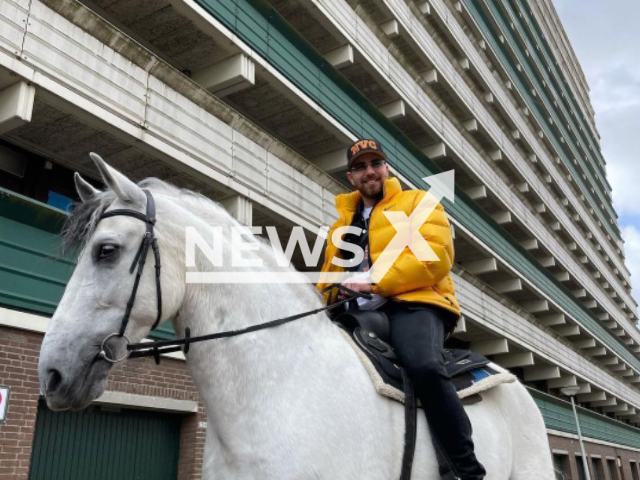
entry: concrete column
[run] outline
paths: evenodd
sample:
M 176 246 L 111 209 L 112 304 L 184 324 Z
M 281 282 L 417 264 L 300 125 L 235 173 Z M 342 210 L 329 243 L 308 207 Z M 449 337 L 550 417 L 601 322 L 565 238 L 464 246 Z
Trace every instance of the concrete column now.
M 552 314 L 541 315 L 537 317 L 540 322 L 548 326 L 555 326 L 562 325 L 566 324 L 566 318 L 564 314 L 560 313 L 550 313 Z
M 496 339 L 473 342 L 471 345 L 470 349 L 475 352 L 481 355 L 488 355 L 505 354 L 509 352 L 509 348 L 508 343 L 506 339 L 502 338 L 503 339 Z
M 562 377 L 561 375 L 559 367 L 550 365 L 542 365 L 540 366 L 536 366 L 525 369 L 524 376 L 525 381 L 531 381 L 548 380 Z
M 353 65 L 355 60 L 353 47 L 349 44 L 338 47 L 325 54 L 325 58 L 331 65 L 337 69 L 340 69 L 348 66 Z
M 227 59 L 198 71 L 192 75 L 192 79 L 206 89 L 218 96 L 225 96 L 255 85 L 255 64 L 249 57 L 241 53 Z
M 592 357 L 605 356 L 607 352 L 605 347 L 596 347 L 592 348 L 589 348 L 584 350 L 585 354 Z
M 477 132 L 479 127 L 478 128 L 478 123 L 476 119 L 472 119 L 463 123 L 464 128 L 469 132 Z
M 596 401 L 602 401 L 606 399 L 606 395 L 605 393 L 601 391 L 597 391 L 597 392 L 588 393 L 584 394 L 578 394 L 577 397 L 577 401 L 580 403 L 584 403 Z
M 252 226 L 252 202 L 245 197 L 238 195 L 230 197 L 221 201 L 221 203 L 226 210 L 238 221 L 247 226 Z
M 438 74 L 437 69 L 433 68 L 431 69 L 426 71 L 422 73 L 422 76 L 428 84 L 437 83 L 438 81 Z
M 562 376 L 558 378 L 554 379 L 549 379 L 547 382 L 547 386 L 550 388 L 561 388 L 569 386 L 577 386 L 577 378 L 573 375 L 568 375 L 566 376 Z
M 576 347 L 582 349 L 587 349 L 596 348 L 597 344 L 596 345 L 596 340 L 593 338 L 586 338 L 588 339 L 577 340 L 573 342 Z
M 527 251 L 536 250 L 539 248 L 538 240 L 534 238 L 530 238 L 532 239 L 527 239 L 520 242 L 521 246 Z
M 489 284 L 493 289 L 502 294 L 511 292 L 520 291 L 523 289 L 522 282 L 518 277 L 513 279 L 504 280 L 491 283 Z
M 549 302 L 545 299 L 534 299 L 528 301 L 522 302 L 520 306 L 526 311 L 533 314 L 543 312 L 549 312 Z
M 399 119 L 404 118 L 406 114 L 405 104 L 403 100 L 396 100 L 379 107 L 379 111 L 387 118 L 392 121 Z
M 483 199 L 487 198 L 487 190 L 485 185 L 479 185 L 477 186 L 468 188 L 465 192 L 472 200 L 476 200 Z
M 617 399 L 614 397 L 608 397 L 607 399 L 600 401 L 591 402 L 591 406 L 594 407 L 604 407 L 617 405 Z
M 500 149 L 496 149 L 488 152 L 488 155 L 491 160 L 496 161 L 502 161 L 503 159 L 503 155 L 501 150 Z
M 580 328 L 576 325 L 564 325 L 564 326 L 557 328 L 556 331 L 560 336 L 566 337 L 580 335 Z
M 392 39 L 398 37 L 400 34 L 400 29 L 399 24 L 397 20 L 394 19 L 383 23 L 379 26 L 387 36 Z
M 498 223 L 500 225 L 509 224 L 507 223 L 512 223 L 512 217 L 510 212 L 508 211 L 500 211 L 502 212 L 498 212 L 491 215 L 492 219 Z
M 460 66 L 463 70 L 469 70 L 470 68 L 470 63 L 468 58 L 462 58 L 458 60 L 458 62 Z
M 446 149 L 446 145 L 442 142 L 436 143 L 423 148 L 422 150 L 431 160 L 446 157 L 447 153 Z
M 310 160 L 320 169 L 328 173 L 334 173 L 342 170 L 346 170 L 347 166 L 347 147 L 321 155 Z
M 493 257 L 484 258 L 467 262 L 461 265 L 470 273 L 476 275 L 493 272 L 497 271 L 497 260 Z
M 516 353 L 503 355 L 499 355 L 496 360 L 499 365 L 505 368 L 526 367 L 534 365 L 534 358 L 532 352 L 523 352 L 521 353 Z
M 31 121 L 35 97 L 35 87 L 22 81 L 5 88 L 0 93 L 0 134 L 4 134 Z
M 418 4 L 418 7 L 421 13 L 426 16 L 431 14 L 431 9 L 430 5 L 428 1 L 425 1 Z

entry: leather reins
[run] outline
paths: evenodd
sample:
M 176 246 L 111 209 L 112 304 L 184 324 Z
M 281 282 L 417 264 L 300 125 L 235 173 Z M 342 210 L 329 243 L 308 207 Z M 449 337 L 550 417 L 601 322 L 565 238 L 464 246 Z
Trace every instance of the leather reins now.
M 182 350 L 186 355 L 192 343 L 232 337 L 282 325 L 314 314 L 333 309 L 358 297 L 370 299 L 372 295 L 359 293 L 340 284 L 333 284 L 324 289 L 322 293 L 334 288 L 343 290 L 352 296 L 326 306 L 290 316 L 247 327 L 242 329 L 191 337 L 189 328 L 185 328 L 185 338 L 173 340 L 146 342 L 131 344 L 125 333 L 135 301 L 140 281 L 146 262 L 147 256 L 150 246 L 153 252 L 155 260 L 155 269 L 157 304 L 157 316 L 151 330 L 155 329 L 161 321 L 162 314 L 161 275 L 161 265 L 159 248 L 154 231 L 156 219 L 155 203 L 151 192 L 143 188 L 147 201 L 145 214 L 129 209 L 117 209 L 106 212 L 101 215 L 100 220 L 117 216 L 129 216 L 143 221 L 147 226 L 140 245 L 129 270 L 130 274 L 136 273 L 133 288 L 125 309 L 119 332 L 110 334 L 102 341 L 99 356 L 110 363 L 119 363 L 129 358 L 153 356 L 158 365 L 161 354 L 170 353 Z M 106 342 L 113 337 L 120 337 L 125 339 L 127 344 L 127 353 L 119 358 L 110 358 L 106 348 Z

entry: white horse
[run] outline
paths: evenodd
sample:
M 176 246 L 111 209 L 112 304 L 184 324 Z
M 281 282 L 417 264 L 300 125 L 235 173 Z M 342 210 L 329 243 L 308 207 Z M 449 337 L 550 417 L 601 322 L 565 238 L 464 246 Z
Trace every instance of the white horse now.
M 404 440 L 404 406 L 377 394 L 363 365 L 336 327 L 323 312 L 285 325 L 232 338 L 193 344 L 187 356 L 187 363 L 208 415 L 204 469 L 204 479 L 276 480 L 343 479 L 391 480 L 399 478 Z M 172 319 L 178 336 L 189 326 L 192 336 L 243 327 L 321 307 L 322 301 L 312 284 L 186 284 L 185 229 L 192 226 L 205 238 L 211 238 L 211 226 L 231 227 L 239 225 L 221 206 L 201 196 L 151 178 L 137 185 L 94 155 L 94 159 L 108 189 L 100 193 L 76 174 L 76 186 L 83 202 L 72 217 L 67 235 L 83 246 L 76 266 L 42 344 L 39 368 L 41 387 L 51 410 L 82 409 L 103 393 L 106 378 L 113 365 L 98 356 L 103 338 L 119 330 L 134 279 L 129 270 L 146 227 L 139 219 L 123 216 L 100 219 L 102 211 L 125 208 L 145 213 L 146 198 L 141 186 L 152 192 L 157 208 L 156 232 L 162 257 L 162 320 Z M 487 470 L 487 480 L 553 480 L 554 474 L 545 427 L 539 410 L 525 388 L 518 382 L 499 386 L 483 394 L 483 401 L 465 408 L 472 423 L 477 456 Z M 157 313 L 153 255 L 150 250 L 126 333 L 133 343 L 147 337 Z M 424 415 L 419 411 L 416 453 L 411 477 L 416 480 L 439 479 L 438 466 Z M 272 252 L 263 241 L 259 250 L 244 253 L 262 259 L 267 268 L 276 264 Z M 115 338 L 111 347 L 112 353 L 124 351 L 122 339 Z M 214 267 L 197 257 L 197 270 L 208 271 Z M 225 234 L 222 248 L 226 258 L 231 244 Z

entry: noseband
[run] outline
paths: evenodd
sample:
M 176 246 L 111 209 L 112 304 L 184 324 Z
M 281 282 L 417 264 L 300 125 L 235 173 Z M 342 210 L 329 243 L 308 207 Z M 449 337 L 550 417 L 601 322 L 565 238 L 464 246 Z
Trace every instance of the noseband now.
M 124 337 L 128 345 L 129 339 L 124 335 L 131 314 L 150 247 L 152 248 L 155 260 L 155 268 L 157 303 L 157 317 L 151 329 L 155 329 L 161 320 L 162 314 L 162 302 L 160 276 L 161 270 L 160 254 L 157 239 L 154 233 L 154 228 L 156 221 L 155 203 L 152 194 L 147 190 L 143 188 L 147 201 L 145 214 L 129 209 L 117 209 L 106 212 L 101 215 L 99 221 L 103 219 L 118 216 L 128 216 L 144 221 L 146 229 L 139 247 L 129 270 L 131 274 L 136 273 L 132 291 L 126 306 L 119 332 L 108 335 L 102 342 L 101 346 L 100 357 L 112 363 L 117 363 L 129 357 L 129 352 L 122 358 L 110 358 L 105 350 L 106 342 L 113 337 Z

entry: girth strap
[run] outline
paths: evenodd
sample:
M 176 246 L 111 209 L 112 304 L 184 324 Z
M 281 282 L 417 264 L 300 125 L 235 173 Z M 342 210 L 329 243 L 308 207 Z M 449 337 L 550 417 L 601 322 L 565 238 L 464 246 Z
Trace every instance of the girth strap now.
M 411 476 L 415 450 L 416 441 L 417 419 L 417 415 L 416 398 L 412 383 L 405 369 L 400 369 L 405 387 L 405 428 L 404 449 L 400 480 L 410 480 Z
M 404 386 L 405 400 L 404 404 L 405 408 L 405 427 L 404 448 L 400 480 L 410 480 L 411 476 L 416 444 L 417 418 L 416 394 L 411 381 L 405 369 L 401 368 L 401 372 Z M 438 439 L 431 435 L 439 470 L 439 474 L 442 480 L 459 480 L 452 463 L 446 454 Z

